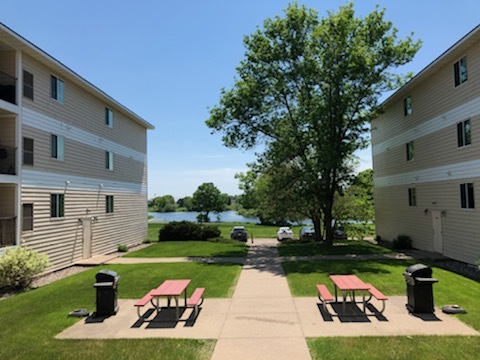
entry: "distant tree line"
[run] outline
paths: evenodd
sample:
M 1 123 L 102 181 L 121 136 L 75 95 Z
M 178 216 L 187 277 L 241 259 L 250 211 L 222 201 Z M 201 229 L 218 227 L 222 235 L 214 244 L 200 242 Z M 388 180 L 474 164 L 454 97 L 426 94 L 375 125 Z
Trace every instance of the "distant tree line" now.
M 192 196 L 188 196 L 181 198 L 176 201 L 172 195 L 159 196 L 149 200 L 148 206 L 150 211 L 155 212 L 196 211 L 200 213 L 197 219 L 201 222 L 206 222 L 210 221 L 210 214 L 224 211 L 231 208 L 236 201 L 237 196 L 232 196 L 221 192 L 213 183 L 204 183 L 199 186 Z

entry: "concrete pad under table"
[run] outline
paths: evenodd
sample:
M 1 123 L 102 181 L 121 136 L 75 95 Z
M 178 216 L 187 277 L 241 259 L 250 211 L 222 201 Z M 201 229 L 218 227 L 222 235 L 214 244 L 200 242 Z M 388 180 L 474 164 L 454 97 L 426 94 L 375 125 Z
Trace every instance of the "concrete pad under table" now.
M 443 313 L 440 309 L 436 309 L 434 314 L 423 314 L 413 315 L 408 312 L 405 306 L 406 302 L 406 296 L 390 296 L 386 303 L 386 308 L 383 314 L 378 316 L 334 316 L 330 317 L 323 315 L 323 309 L 318 298 L 308 297 L 293 298 L 303 332 L 306 337 L 339 336 L 398 336 L 421 335 L 480 335 L 480 333 L 467 325 L 454 316 Z M 374 306 L 380 308 L 380 302 L 373 302 Z M 331 306 L 327 305 L 328 310 L 332 313 Z M 360 302 L 361 298 L 356 299 Z

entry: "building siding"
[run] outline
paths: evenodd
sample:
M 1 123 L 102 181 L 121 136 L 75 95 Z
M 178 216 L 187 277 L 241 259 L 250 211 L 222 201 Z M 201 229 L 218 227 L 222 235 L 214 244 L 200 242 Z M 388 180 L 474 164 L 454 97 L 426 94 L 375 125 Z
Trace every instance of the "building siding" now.
M 92 219 L 92 256 L 109 253 L 115 251 L 120 243 L 130 246 L 141 243 L 147 237 L 147 204 L 145 195 L 140 193 L 118 192 L 109 190 L 104 187 L 94 191 L 88 191 L 81 189 L 70 189 L 69 184 L 61 188 L 22 187 L 22 204 L 34 203 L 34 218 L 33 231 L 23 231 L 22 236 L 22 244 L 48 255 L 52 264 L 52 269 L 62 268 L 83 259 L 83 231 L 81 219 L 86 217 Z M 50 213 L 50 194 L 65 194 L 65 214 L 63 218 L 51 218 Z M 106 195 L 114 195 L 114 212 L 106 214 L 105 201 Z
M 372 146 L 375 192 L 376 234 L 385 240 L 392 240 L 402 233 L 412 237 L 414 247 L 431 251 L 438 250 L 434 243 L 434 229 L 433 214 L 440 214 L 442 237 L 441 253 L 451 258 L 473 264 L 480 256 L 480 216 L 478 212 L 480 205 L 480 49 L 480 30 L 476 29 L 471 39 L 443 55 L 433 66 L 421 72 L 419 76 L 384 102 L 385 112 L 372 122 Z M 461 209 L 460 188 L 461 183 L 474 183 L 475 209 Z M 463 56 L 467 56 L 468 80 L 455 88 L 453 64 Z M 457 123 L 470 119 L 471 127 L 471 145 L 457 147 Z M 406 161 L 406 143 L 414 141 L 414 160 Z M 412 100 L 412 114 L 404 116 L 404 100 L 409 95 Z M 409 206 L 408 188 L 416 188 L 416 206 Z
M 33 75 L 33 100 L 24 97 L 14 112 L 11 105 L 0 104 L 0 143 L 16 147 L 21 166 L 18 176 L 0 176 L 0 216 L 15 217 L 17 229 L 22 229 L 22 204 L 33 204 L 33 230 L 23 231 L 17 239 L 17 245 L 23 245 L 48 255 L 51 263 L 50 271 L 69 266 L 87 257 L 115 252 L 120 244 L 130 246 L 141 243 L 147 236 L 147 157 L 146 131 L 152 126 L 69 69 L 0 24 L 0 46 L 15 50 L 0 53 L 0 69 L 17 77 L 17 87 L 21 88 L 21 74 L 24 69 Z M 22 145 L 21 137 L 33 138 L 34 142 L 34 165 L 22 165 Z M 60 161 L 51 157 L 51 134 L 64 136 L 64 158 Z M 50 87 L 52 74 L 64 82 L 64 103 L 51 98 Z M 51 216 L 51 194 L 64 194 L 64 216 L 56 218 Z M 84 222 L 91 222 L 91 251 L 87 253 L 84 241 Z M 113 170 L 105 169 L 105 151 L 113 153 Z M 112 213 L 106 213 L 106 196 L 114 196 L 114 209 Z M 113 126 L 109 127 L 105 122 L 105 108 L 111 109 L 113 113 Z

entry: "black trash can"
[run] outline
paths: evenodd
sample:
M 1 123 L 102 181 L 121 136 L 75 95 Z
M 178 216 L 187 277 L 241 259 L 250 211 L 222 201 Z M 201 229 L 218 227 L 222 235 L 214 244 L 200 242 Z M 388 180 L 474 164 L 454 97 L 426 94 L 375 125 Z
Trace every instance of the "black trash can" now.
M 407 294 L 408 302 L 406 306 L 410 313 L 427 313 L 434 314 L 434 308 L 433 289 L 432 284 L 438 282 L 438 280 L 432 277 L 432 269 L 426 265 L 422 264 L 415 264 L 406 268 L 406 270 L 403 274 L 406 280 Z
M 114 271 L 108 270 L 100 270 L 96 275 L 96 283 L 93 285 L 96 290 L 96 311 L 94 315 L 96 317 L 115 315 L 118 311 L 117 296 L 119 278 L 118 274 Z

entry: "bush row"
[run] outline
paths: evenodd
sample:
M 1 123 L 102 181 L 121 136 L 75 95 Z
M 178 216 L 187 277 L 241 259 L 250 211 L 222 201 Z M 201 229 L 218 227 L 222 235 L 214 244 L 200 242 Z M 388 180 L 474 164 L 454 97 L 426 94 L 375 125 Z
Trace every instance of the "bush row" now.
M 161 229 L 159 231 L 159 241 L 173 241 L 200 240 L 205 241 L 205 240 L 219 237 L 221 233 L 217 226 L 211 225 L 202 225 L 187 221 L 183 221 L 179 222 L 171 222 L 167 224 Z

